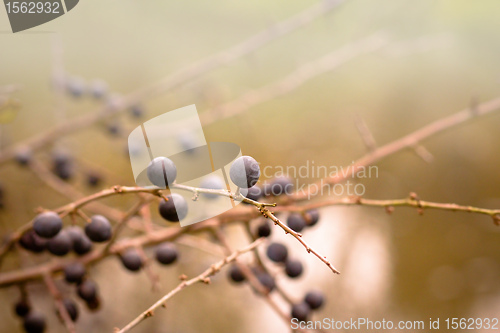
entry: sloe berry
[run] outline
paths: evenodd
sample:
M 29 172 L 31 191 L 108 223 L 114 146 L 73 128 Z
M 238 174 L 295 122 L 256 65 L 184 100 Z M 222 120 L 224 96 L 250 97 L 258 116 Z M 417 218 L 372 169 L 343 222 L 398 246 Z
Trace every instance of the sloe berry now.
M 268 237 L 270 236 L 272 231 L 270 223 L 266 220 L 267 221 L 264 221 L 258 226 L 257 231 L 257 236 L 260 237 Z
M 64 272 L 65 280 L 69 283 L 81 283 L 86 273 L 86 271 L 85 267 L 82 263 L 78 262 L 74 262 L 64 267 Z
M 147 170 L 147 176 L 151 183 L 161 188 L 165 188 L 166 187 L 174 182 L 177 176 L 177 170 L 175 165 L 172 160 L 166 157 L 157 157 L 148 164 Z
M 263 195 L 261 188 L 256 185 L 255 185 L 247 189 L 249 190 L 245 196 L 247 198 L 255 201 L 262 197 L 262 193 Z
M 31 309 L 29 302 L 23 299 L 20 299 L 15 305 L 15 312 L 17 316 L 22 317 L 26 316 L 30 311 Z
M 132 248 L 127 250 L 122 254 L 120 256 L 121 261 L 124 267 L 129 270 L 134 272 L 139 270 L 143 267 L 143 262 L 142 258 L 137 250 Z
M 46 244 L 48 240 L 37 235 L 33 229 L 31 229 L 23 233 L 19 241 L 19 244 L 25 249 L 32 252 L 37 253 L 43 252 L 46 248 Z
M 290 178 L 286 176 L 278 176 L 270 182 L 270 186 L 266 189 L 271 193 L 266 193 L 266 195 L 272 195 L 276 196 L 283 195 L 283 194 L 288 195 L 292 193 L 294 186 L 293 180 Z
M 307 321 L 311 310 L 308 304 L 304 302 L 293 304 L 291 314 L 292 318 L 296 318 L 300 321 Z
M 112 234 L 112 230 L 111 225 L 107 218 L 101 215 L 95 215 L 91 217 L 91 222 L 85 226 L 85 233 L 91 241 L 96 242 L 104 242 L 110 239 Z
M 67 312 L 70 317 L 70 318 L 74 323 L 78 318 L 79 314 L 77 305 L 76 304 L 72 299 L 68 298 L 64 298 L 62 301 L 65 308 Z
M 246 278 L 242 271 L 241 270 L 237 265 L 232 265 L 230 268 L 229 272 L 229 276 L 232 281 L 236 283 L 240 283 L 246 280 Z
M 317 209 L 312 209 L 305 212 L 306 222 L 309 227 L 311 227 L 318 223 L 320 217 L 319 212 Z
M 87 279 L 78 285 L 77 289 L 77 293 L 82 300 L 89 302 L 93 300 L 97 297 L 98 292 L 96 283 L 89 279 Z
M 177 260 L 178 256 L 178 252 L 175 246 L 169 242 L 165 242 L 156 247 L 155 256 L 158 262 L 162 264 L 167 265 L 174 263 Z
M 303 272 L 303 266 L 301 262 L 297 260 L 294 260 L 290 259 L 285 262 L 285 271 L 287 275 L 291 278 L 296 278 L 300 276 Z
M 306 225 L 306 221 L 302 215 L 303 214 L 297 213 L 292 213 L 288 216 L 287 221 L 287 225 L 293 230 L 297 232 L 301 232 L 305 227 Z
M 73 251 L 79 255 L 82 255 L 88 253 L 92 248 L 92 244 L 91 240 L 87 237 L 81 228 L 76 226 L 73 226 L 66 229 L 72 241 L 72 245 Z
M 305 302 L 309 305 L 311 309 L 315 310 L 320 308 L 323 305 L 324 301 L 324 297 L 322 292 L 318 291 L 311 291 L 306 294 L 305 298 Z
M 55 236 L 48 241 L 46 246 L 49 252 L 50 252 L 55 255 L 59 256 L 63 256 L 67 254 L 72 248 L 72 240 L 67 231 L 66 230 L 62 230 Z
M 188 210 L 188 206 L 186 200 L 179 194 L 174 193 L 165 197 L 169 200 L 162 200 L 159 205 L 159 212 L 162 217 L 167 220 L 171 222 L 177 222 L 183 219 L 187 216 Z
M 269 292 L 273 291 L 275 288 L 276 287 L 275 282 L 271 275 L 267 274 L 269 273 L 262 272 L 260 272 L 256 274 L 256 276 L 258 280 L 266 289 Z
M 30 311 L 24 318 L 23 322 L 23 326 L 26 332 L 27 333 L 42 333 L 45 331 L 46 325 L 46 321 L 44 315 L 38 312 L 34 311 Z
M 61 230 L 63 225 L 62 220 L 57 213 L 48 211 L 50 212 L 44 212 L 37 215 L 34 220 L 33 224 L 33 228 L 37 235 L 46 238 L 51 238 L 58 234 Z
M 286 247 L 283 244 L 279 243 L 273 243 L 268 246 L 267 251 L 268 252 L 266 252 L 269 259 L 275 262 L 285 262 L 288 256 L 288 251 Z
M 230 168 L 230 178 L 234 184 L 241 188 L 248 188 L 252 187 L 256 184 L 260 177 L 260 168 L 256 160 L 249 156 L 241 156 L 234 161 Z

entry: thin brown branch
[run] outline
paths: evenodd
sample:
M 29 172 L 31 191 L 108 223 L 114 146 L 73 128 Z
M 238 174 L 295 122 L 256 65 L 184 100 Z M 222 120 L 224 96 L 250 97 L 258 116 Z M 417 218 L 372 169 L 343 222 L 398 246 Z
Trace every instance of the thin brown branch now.
M 167 294 L 161 298 L 145 311 L 121 329 L 116 329 L 115 333 L 123 333 L 130 330 L 146 319 L 154 315 L 154 311 L 175 295 L 185 288 L 195 284 L 201 283 L 210 284 L 210 277 L 217 273 L 226 265 L 232 262 L 242 254 L 247 252 L 260 245 L 265 240 L 259 239 L 246 247 L 233 253 L 222 260 L 212 265 L 199 275 L 189 280 L 183 281 L 175 288 Z
M 59 314 L 68 332 L 72 333 L 76 333 L 76 329 L 70 316 L 64 305 L 61 294 L 54 282 L 52 276 L 48 273 L 43 275 L 44 282 L 48 289 L 54 299 L 55 304 Z

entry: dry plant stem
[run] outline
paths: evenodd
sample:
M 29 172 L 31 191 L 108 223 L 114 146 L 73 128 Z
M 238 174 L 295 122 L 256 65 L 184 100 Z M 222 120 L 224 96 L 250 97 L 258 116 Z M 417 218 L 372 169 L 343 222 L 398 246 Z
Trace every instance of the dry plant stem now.
M 66 309 L 62 300 L 62 296 L 55 284 L 53 279 L 50 274 L 44 274 L 43 276 L 44 282 L 48 289 L 54 299 L 58 312 L 68 332 L 72 333 L 76 333 L 76 329 L 70 316 Z
M 373 164 L 386 157 L 394 154 L 404 149 L 417 147 L 423 140 L 457 126 L 477 117 L 489 114 L 500 109 L 500 97 L 486 102 L 476 105 L 473 109 L 469 108 L 463 110 L 450 116 L 438 120 L 418 130 L 403 137 L 378 148 L 372 152 L 359 159 L 352 165 L 346 167 L 343 172 L 331 177 L 328 177 L 316 183 L 319 187 L 323 187 L 339 183 L 351 177 L 364 167 Z M 295 201 L 309 199 L 315 195 L 309 191 L 301 191 L 293 194 L 291 199 Z
M 285 77 L 255 90 L 248 92 L 237 99 L 205 112 L 200 117 L 202 124 L 206 126 L 222 119 L 242 113 L 254 106 L 276 98 L 292 91 L 305 83 L 311 79 L 319 75 L 332 70 L 361 55 L 373 52 L 388 44 L 388 39 L 383 33 L 376 33 L 371 36 L 356 42 L 347 45 L 315 61 L 303 65 Z
M 246 247 L 233 253 L 222 260 L 216 263 L 196 277 L 182 282 L 175 288 L 156 302 L 149 308 L 123 328 L 114 330 L 117 333 L 123 333 L 130 330 L 141 322 L 154 314 L 154 310 L 163 305 L 168 300 L 185 288 L 194 284 L 201 283 L 207 284 L 211 282 L 209 278 L 217 273 L 226 265 L 232 262 L 242 254 L 247 252 L 260 245 L 265 240 L 259 239 Z
M 151 264 L 151 261 L 147 256 L 142 247 L 138 247 L 137 250 L 142 259 L 144 264 L 143 268 L 148 278 L 151 282 L 152 292 L 159 291 L 161 288 L 160 278 L 159 276 L 154 270 Z
M 288 211 L 303 212 L 310 209 L 326 207 L 327 206 L 363 206 L 389 208 L 390 207 L 413 207 L 418 209 L 422 212 L 426 209 L 433 209 L 449 211 L 459 211 L 487 215 L 494 218 L 500 214 L 500 209 L 488 209 L 470 206 L 459 205 L 452 203 L 439 203 L 421 200 L 411 197 L 403 199 L 387 200 L 383 200 L 367 199 L 359 197 L 347 197 L 347 198 L 328 200 L 301 206 L 282 206 L 275 209 L 277 211 Z
M 50 130 L 34 136 L 27 140 L 7 148 L 0 153 L 0 165 L 14 158 L 18 150 L 28 148 L 35 151 L 55 141 L 62 136 L 67 135 L 88 127 L 99 121 L 110 117 L 135 104 L 148 98 L 176 88 L 217 68 L 221 67 L 257 50 L 275 40 L 307 25 L 322 16 L 330 12 L 343 2 L 343 0 L 323 0 L 295 15 L 271 26 L 267 29 L 250 37 L 242 42 L 184 68 L 149 86 L 141 89 L 129 95 L 118 107 L 114 108 L 108 105 L 88 114 L 68 120 L 63 123 L 57 125 Z

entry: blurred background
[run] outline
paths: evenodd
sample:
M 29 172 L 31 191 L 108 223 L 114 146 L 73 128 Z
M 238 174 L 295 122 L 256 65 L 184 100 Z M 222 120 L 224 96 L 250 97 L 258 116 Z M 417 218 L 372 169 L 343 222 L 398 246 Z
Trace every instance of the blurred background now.
M 354 125 L 356 117 L 362 117 L 380 146 L 445 116 L 500 95 L 500 5 L 497 1 L 437 0 L 390 0 L 386 1 L 350 0 L 304 27 L 273 42 L 251 54 L 159 96 L 143 100 L 144 116 L 140 119 L 124 115 L 63 138 L 40 154 L 42 161 L 53 148 L 72 152 L 79 172 L 70 183 L 89 194 L 96 190 L 86 188 L 83 173 L 96 170 L 104 176 L 104 185 L 135 185 L 127 153 L 127 134 L 144 120 L 193 103 L 201 115 L 270 83 L 280 81 L 301 66 L 383 30 L 389 42 L 379 49 L 356 56 L 333 70 L 316 75 L 288 93 L 252 107 L 238 115 L 222 119 L 204 127 L 207 141 L 227 141 L 239 144 L 244 154 L 252 156 L 264 166 L 301 166 L 314 161 L 314 165 L 335 166 L 348 165 L 367 151 Z M 97 79 L 106 82 L 114 99 L 158 81 L 178 69 L 227 48 L 311 6 L 314 1 L 265 1 L 237 2 L 225 0 L 187 2 L 178 0 L 162 2 L 85 0 L 63 17 L 25 32 L 12 34 L 5 12 L 0 13 L 0 86 L 18 84 L 22 88 L 12 95 L 23 104 L 13 123 L 0 125 L 2 148 L 49 129 L 55 124 L 98 109 L 103 102 L 84 97 L 63 96 L 64 112 L 56 111 L 57 99 L 53 90 L 54 40 L 58 40 L 63 50 L 62 63 L 68 76 L 81 78 L 86 85 Z M 327 303 L 312 319 L 333 318 L 340 320 L 363 317 L 373 320 L 422 320 L 428 323 L 429 318 L 491 318 L 500 314 L 500 231 L 487 216 L 428 210 L 421 217 L 414 208 L 398 208 L 389 216 L 382 209 L 362 207 L 333 207 L 322 210 L 320 223 L 304 235 L 307 242 L 330 259 L 343 274 L 335 277 L 319 260 L 307 254 L 295 240 L 275 230 L 272 237 L 289 245 L 289 250 L 305 264 L 305 273 L 299 280 L 279 280 L 298 300 L 310 289 L 321 289 L 327 296 Z M 428 164 L 411 151 L 403 151 L 378 163 L 378 177 L 360 180 L 365 187 L 367 199 L 397 199 L 415 191 L 424 200 L 494 208 L 500 207 L 500 160 L 496 144 L 500 139 L 500 114 L 481 117 L 423 142 L 435 159 Z M 188 288 L 169 302 L 169 306 L 137 327 L 133 332 L 282 332 L 291 328 L 247 286 L 231 286 L 224 271 L 210 285 Z M 94 314 L 82 310 L 77 326 L 80 332 L 111 332 L 113 328 L 123 326 L 177 284 L 180 273 L 194 277 L 219 258 L 180 244 L 181 260 L 174 268 L 156 268 L 161 275 L 162 289 L 154 294 L 145 274 L 127 273 L 116 258 L 109 258 L 93 267 L 90 274 L 99 283 L 103 301 L 102 310 Z M 4 234 L 29 221 L 37 207 L 56 208 L 69 200 L 47 187 L 29 171 L 9 162 L 0 168 L 0 181 L 5 191 L 5 206 L 0 213 L 0 231 Z M 19 294 L 15 287 L 0 290 L 0 318 L 3 332 L 20 332 L 20 321 L 13 315 L 12 306 Z M 33 302 L 49 316 L 49 332 L 65 332 L 52 311 L 53 305 L 42 284 L 32 284 Z M 49 259 L 26 256 L 21 264 L 11 255 L 1 268 L 2 272 Z M 234 248 L 242 245 L 244 238 L 239 228 L 228 227 Z M 106 200 L 117 207 L 126 208 L 132 201 L 128 198 Z M 319 180 L 313 177 L 298 179 L 301 185 Z

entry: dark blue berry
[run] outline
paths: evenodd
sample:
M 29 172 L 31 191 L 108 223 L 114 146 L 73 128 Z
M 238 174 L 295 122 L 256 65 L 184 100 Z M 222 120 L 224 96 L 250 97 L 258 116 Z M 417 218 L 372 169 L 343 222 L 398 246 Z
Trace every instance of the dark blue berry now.
M 77 289 L 77 293 L 81 299 L 88 302 L 93 300 L 96 299 L 98 291 L 97 286 L 92 280 L 87 279 L 78 285 Z
M 92 248 L 92 243 L 91 241 L 86 235 L 80 227 L 74 226 L 66 229 L 72 241 L 72 245 L 73 251 L 79 255 L 82 255 L 88 253 Z
M 188 210 L 188 206 L 186 200 L 179 194 L 174 193 L 165 197 L 169 200 L 162 200 L 159 205 L 159 212 L 162 217 L 167 220 L 171 222 L 177 222 L 183 219 L 187 216 Z
M 74 322 L 78 319 L 79 313 L 78 308 L 76 304 L 73 300 L 68 298 L 64 298 L 62 301 L 67 313 L 72 321 Z
M 45 317 L 40 313 L 35 311 L 31 311 L 24 317 L 23 324 L 24 330 L 28 333 L 43 333 L 45 330 L 46 326 L 46 322 Z
M 143 264 L 143 260 L 141 256 L 137 250 L 135 249 L 128 249 L 121 255 L 120 256 L 121 261 L 124 267 L 129 270 L 134 272 L 138 271 L 142 268 Z
M 264 221 L 258 226 L 257 231 L 257 236 L 260 237 L 268 237 L 270 236 L 272 231 L 270 223 L 268 221 Z
M 232 265 L 230 268 L 229 272 L 229 276 L 232 281 L 236 283 L 240 283 L 246 280 L 246 278 L 242 271 L 241 270 L 237 265 Z
M 261 188 L 256 185 L 255 185 L 247 189 L 249 190 L 245 196 L 247 198 L 256 201 L 260 198 L 261 198 L 263 193 L 261 189 Z
M 285 262 L 288 256 L 288 251 L 286 247 L 283 244 L 279 243 L 273 243 L 268 246 L 267 251 L 268 252 L 266 252 L 269 259 L 275 262 Z
M 110 223 L 107 218 L 101 215 L 95 215 L 91 217 L 91 222 L 85 226 L 85 233 L 91 241 L 96 242 L 104 242 L 110 239 L 112 234 L 112 228 Z
M 306 221 L 302 215 L 303 214 L 296 213 L 292 213 L 288 216 L 287 221 L 287 225 L 293 230 L 297 232 L 301 232 L 305 227 L 306 225 Z
M 324 297 L 322 292 L 318 291 L 311 291 L 306 294 L 305 298 L 305 302 L 309 305 L 311 309 L 315 310 L 320 308 L 324 303 Z
M 33 228 L 37 235 L 41 237 L 47 238 L 51 238 L 57 235 L 61 230 L 63 225 L 62 220 L 57 213 L 53 212 L 44 212 L 37 215 L 34 220 L 33 224 Z
M 46 245 L 48 240 L 37 235 L 33 229 L 31 229 L 23 233 L 19 241 L 19 244 L 25 249 L 32 252 L 37 253 L 43 252 L 46 248 Z
M 285 194 L 285 195 L 289 195 L 293 192 L 294 184 L 292 179 L 286 176 L 281 176 L 277 177 L 271 181 L 269 187 L 266 189 L 270 192 L 265 195 L 270 195 L 277 196 Z
M 166 188 L 169 184 L 173 184 L 177 176 L 177 170 L 175 165 L 169 158 L 165 157 L 157 157 L 148 164 L 147 170 L 147 176 L 151 183 L 161 188 Z
M 162 264 L 167 265 L 174 263 L 177 260 L 178 256 L 178 252 L 176 246 L 168 242 L 166 242 L 161 244 L 157 247 L 155 252 L 155 256 L 158 262 Z
M 274 279 L 268 273 L 262 272 L 260 272 L 256 274 L 256 276 L 258 280 L 265 288 L 268 292 L 270 292 L 274 290 L 276 286 L 275 283 Z
M 260 168 L 256 160 L 249 156 L 241 156 L 234 161 L 230 168 L 230 178 L 234 184 L 241 188 L 250 188 L 256 184 L 260 177 Z
M 71 238 L 66 230 L 62 230 L 55 236 L 48 241 L 46 246 L 48 251 L 55 255 L 59 256 L 63 256 L 67 254 L 72 248 L 73 243 Z
M 30 311 L 31 309 L 31 307 L 28 301 L 26 300 L 21 299 L 15 304 L 15 308 L 14 309 L 17 316 L 22 317 L 26 316 Z
M 81 283 L 86 273 L 86 271 L 85 267 L 82 263 L 78 262 L 74 262 L 64 267 L 64 272 L 65 280 L 69 283 Z
M 307 321 L 309 317 L 311 309 L 310 308 L 308 304 L 304 302 L 300 302 L 302 303 L 294 304 L 292 307 L 291 315 L 292 317 L 297 319 L 300 321 Z
M 305 212 L 305 216 L 307 225 L 310 227 L 314 226 L 318 222 L 320 217 L 319 212 L 317 209 L 312 209 Z
M 140 118 L 142 117 L 144 113 L 144 109 L 142 105 L 137 104 L 132 106 L 131 106 L 129 110 L 132 117 L 136 118 Z
M 292 260 L 290 259 L 285 262 L 285 271 L 287 275 L 291 278 L 296 278 L 303 274 L 303 266 L 301 262 L 297 260 Z

